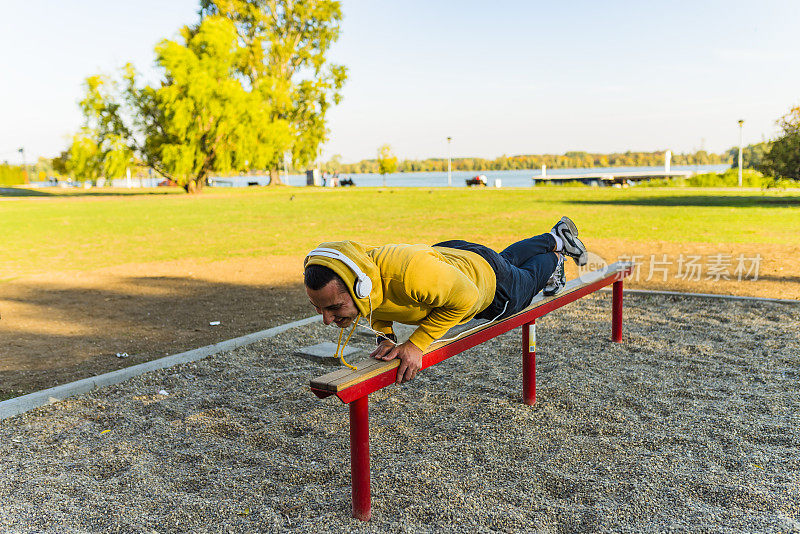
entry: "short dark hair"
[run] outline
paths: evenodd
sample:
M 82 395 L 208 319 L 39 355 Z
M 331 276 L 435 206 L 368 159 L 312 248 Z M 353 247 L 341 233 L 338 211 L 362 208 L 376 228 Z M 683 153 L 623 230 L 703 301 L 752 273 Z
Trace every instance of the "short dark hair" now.
M 320 290 L 332 281 L 338 284 L 340 291 L 346 292 L 346 286 L 341 277 L 328 267 L 316 264 L 306 265 L 304 272 L 304 280 L 305 286 L 312 290 Z

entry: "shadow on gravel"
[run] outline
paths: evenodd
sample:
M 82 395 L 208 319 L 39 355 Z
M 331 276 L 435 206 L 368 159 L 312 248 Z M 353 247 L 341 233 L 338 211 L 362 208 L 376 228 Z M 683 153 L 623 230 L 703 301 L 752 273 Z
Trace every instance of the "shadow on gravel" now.
M 300 284 L 261 286 L 219 283 L 180 277 L 121 277 L 104 288 L 69 287 L 13 282 L 0 286 L 0 374 L 0 400 L 107 372 L 269 328 L 315 314 Z M 118 358 L 116 353 L 127 353 L 130 357 Z M 220 325 L 209 324 L 220 320 Z
M 779 207 L 783 206 L 790 207 L 800 206 L 800 195 L 789 197 L 775 197 L 763 195 L 733 196 L 720 196 L 706 195 L 702 196 L 693 195 L 689 196 L 673 196 L 638 198 L 624 198 L 597 200 L 571 200 L 570 204 L 603 205 L 661 206 L 732 207 Z

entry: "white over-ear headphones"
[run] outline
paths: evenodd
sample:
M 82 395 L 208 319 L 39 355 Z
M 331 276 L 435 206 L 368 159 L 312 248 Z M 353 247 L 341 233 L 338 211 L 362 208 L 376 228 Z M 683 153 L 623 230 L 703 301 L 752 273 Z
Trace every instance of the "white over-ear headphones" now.
M 369 297 L 372 290 L 372 281 L 352 260 L 336 249 L 324 248 L 317 248 L 308 253 L 307 258 L 314 256 L 321 256 L 336 259 L 348 266 L 352 270 L 356 276 L 356 282 L 353 289 L 356 297 L 360 299 Z

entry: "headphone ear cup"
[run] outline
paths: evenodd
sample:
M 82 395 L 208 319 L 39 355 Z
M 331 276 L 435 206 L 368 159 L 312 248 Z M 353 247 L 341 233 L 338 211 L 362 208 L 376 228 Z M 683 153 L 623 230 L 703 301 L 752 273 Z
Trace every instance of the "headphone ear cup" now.
M 349 267 L 356 275 L 356 280 L 353 287 L 354 294 L 358 298 L 367 298 L 371 294 L 372 288 L 372 280 L 360 269 L 356 263 L 338 250 L 320 247 L 311 251 L 306 257 L 305 264 L 307 264 L 309 258 L 313 256 L 322 256 L 337 259 Z
M 371 293 L 372 287 L 372 280 L 368 277 L 365 276 L 363 277 L 358 276 L 354 289 L 357 297 L 360 298 L 364 298 L 368 297 Z

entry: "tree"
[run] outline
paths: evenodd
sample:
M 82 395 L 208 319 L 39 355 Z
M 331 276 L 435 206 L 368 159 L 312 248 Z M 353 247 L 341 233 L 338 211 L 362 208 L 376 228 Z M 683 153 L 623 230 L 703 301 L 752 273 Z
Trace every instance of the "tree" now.
M 329 108 L 341 101 L 341 89 L 346 78 L 346 67 L 328 62 L 326 55 L 331 45 L 338 39 L 342 15 L 340 2 L 335 0 L 201 0 L 201 17 L 221 15 L 234 22 L 238 37 L 245 46 L 237 72 L 246 79 L 251 87 L 260 89 L 271 106 L 269 121 L 274 122 L 284 121 L 291 126 L 292 136 L 290 146 L 295 168 L 306 165 L 316 160 L 320 144 L 327 140 L 326 115 Z M 271 185 L 280 183 L 281 154 L 275 154 L 268 163 Z
M 46 157 L 40 156 L 37 161 L 33 168 L 36 177 L 38 181 L 43 181 L 47 179 L 47 177 L 54 174 L 54 169 L 52 165 L 52 160 Z
M 70 149 L 68 148 L 60 153 L 60 155 L 52 159 L 51 162 L 53 169 L 56 175 L 61 176 L 65 176 L 69 174 L 67 166 L 67 161 L 68 163 Z
M 93 132 L 87 128 L 83 128 L 80 132 L 75 134 L 69 149 L 66 164 L 66 169 L 70 176 L 77 180 L 81 180 L 95 182 L 100 175 L 102 165 L 102 161 L 100 147 Z
M 7 161 L 0 164 L 0 185 L 19 185 L 28 183 L 26 171 L 20 166 L 9 165 Z
M 772 142 L 768 151 L 763 157 L 761 163 L 757 168 L 765 174 L 776 178 L 780 177 L 795 180 L 800 180 L 800 106 L 795 106 L 777 122 L 782 130 L 782 135 Z
M 126 170 L 133 164 L 134 154 L 130 147 L 126 144 L 124 139 L 118 135 L 112 135 L 107 137 L 104 141 L 102 149 L 102 159 L 101 170 L 103 175 L 108 178 L 122 177 L 126 174 Z
M 73 143 L 68 149 L 64 163 L 64 166 L 70 175 L 77 179 L 89 180 L 94 182 L 100 177 L 112 178 L 123 176 L 126 168 L 132 165 L 134 154 L 132 149 L 128 147 L 121 133 L 115 130 L 110 120 L 117 111 L 117 106 L 111 101 L 114 84 L 104 76 L 97 75 L 88 77 L 85 83 L 86 94 L 79 104 L 84 116 L 84 124 L 79 133 L 73 137 Z
M 97 76 L 87 79 L 87 96 L 81 104 L 88 123 L 95 125 L 99 144 L 119 151 L 106 153 L 104 159 L 106 170 L 119 170 L 122 166 L 121 153 L 126 149 L 135 154 L 147 165 L 184 187 L 187 192 L 199 191 L 211 171 L 224 172 L 263 168 L 280 157 L 291 142 L 291 130 L 287 121 L 273 119 L 268 87 L 262 84 L 251 86 L 237 74 L 247 49 L 240 44 L 233 22 L 219 16 L 209 16 L 194 28 L 184 27 L 181 32 L 183 43 L 164 39 L 156 48 L 156 63 L 164 72 L 160 85 L 139 87 L 132 65 L 125 66 L 122 85 Z
M 383 176 L 383 186 L 386 187 L 386 174 L 394 173 L 397 169 L 398 159 L 393 153 L 390 145 L 386 144 L 379 147 L 377 160 L 379 173 Z
M 744 146 L 742 151 L 743 159 L 743 168 L 749 168 L 756 169 L 760 168 L 765 155 L 769 152 L 771 146 L 771 142 L 763 142 Z M 739 147 L 733 147 L 728 152 L 728 157 L 731 162 L 731 169 L 738 169 L 738 155 Z
M 342 156 L 339 154 L 334 154 L 330 159 L 325 165 L 325 171 L 332 173 L 339 173 L 342 167 Z

